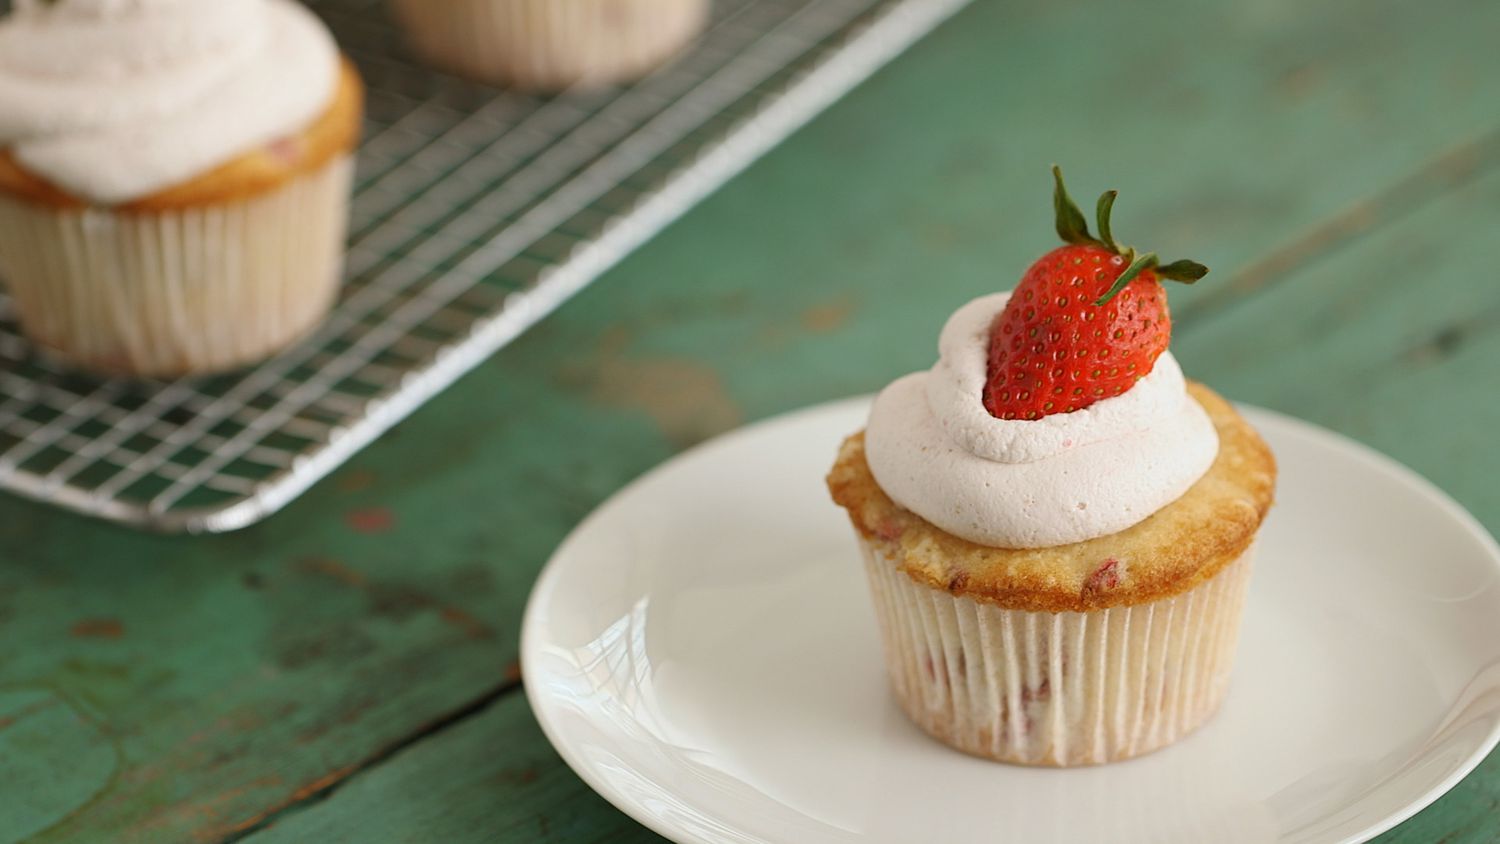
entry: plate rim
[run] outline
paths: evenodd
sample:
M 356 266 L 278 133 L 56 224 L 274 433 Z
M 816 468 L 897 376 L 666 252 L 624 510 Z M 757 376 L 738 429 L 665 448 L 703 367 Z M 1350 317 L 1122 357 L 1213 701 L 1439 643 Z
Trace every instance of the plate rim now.
M 539 572 L 526 601 L 522 619 L 519 653 L 524 694 L 533 716 L 550 745 L 574 774 L 615 808 L 658 835 L 681 844 L 714 844 L 708 840 L 662 822 L 607 784 L 561 736 L 559 728 L 548 718 L 536 674 L 537 655 L 542 599 L 554 592 L 552 583 L 559 575 L 563 553 L 609 504 L 630 494 L 678 465 L 774 426 L 793 424 L 803 417 L 833 413 L 872 402 L 876 394 L 866 393 L 816 403 L 773 414 L 716 435 L 670 457 L 627 482 L 596 505 L 558 543 Z M 1390 456 L 1354 438 L 1312 422 L 1275 410 L 1244 402 L 1233 402 L 1235 408 L 1249 416 L 1269 418 L 1317 441 L 1319 445 L 1361 460 L 1433 501 L 1486 550 L 1490 564 L 1500 572 L 1500 543 L 1468 509 L 1421 473 Z M 1368 841 L 1393 829 L 1431 805 L 1470 775 L 1500 744 L 1500 719 L 1485 737 L 1454 771 L 1407 804 L 1339 842 L 1345 844 Z M 742 833 L 744 841 L 776 844 L 756 835 Z

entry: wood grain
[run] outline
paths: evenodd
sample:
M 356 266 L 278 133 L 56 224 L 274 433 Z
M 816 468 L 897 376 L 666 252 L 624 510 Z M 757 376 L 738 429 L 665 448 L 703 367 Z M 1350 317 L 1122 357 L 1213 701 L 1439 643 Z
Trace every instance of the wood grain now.
M 246 840 L 255 844 L 300 844 L 304 842 L 363 844 L 373 841 L 418 844 L 441 841 L 503 841 L 509 844 L 610 844 L 660 840 L 582 785 L 546 743 L 521 695 L 512 695 L 454 728 L 393 758 L 391 762 L 355 779 L 328 800 L 282 816 L 272 827 Z
M 1485 231 L 1500 226 L 1500 174 L 1499 170 L 1390 225 L 1373 229 L 1367 239 L 1290 274 L 1241 307 L 1202 316 L 1179 330 L 1177 352 L 1199 374 L 1243 400 L 1297 414 L 1357 437 L 1418 469 L 1472 509 L 1492 532 L 1500 531 L 1500 493 L 1475 455 L 1488 454 L 1487 442 L 1500 419 L 1492 393 L 1465 386 L 1500 383 L 1500 319 L 1488 329 L 1428 348 L 1454 322 L 1468 324 L 1479 314 L 1500 315 L 1500 287 L 1492 284 L 1490 245 L 1484 237 L 1455 241 L 1446 234 L 1453 220 L 1463 219 Z M 617 841 L 660 841 L 642 828 L 628 836 L 613 826 L 621 816 L 575 779 L 570 790 L 551 783 L 567 769 L 546 751 L 545 739 L 526 714 L 505 708 L 462 734 L 465 741 L 480 741 L 506 759 L 523 757 L 550 786 L 537 792 L 507 789 L 516 799 L 495 800 L 486 815 L 464 799 L 498 762 L 443 774 L 455 779 L 440 800 L 486 830 L 516 829 L 516 800 L 525 804 L 524 817 L 543 818 L 562 813 L 587 819 L 584 828 L 606 830 Z M 1379 841 L 1393 844 L 1493 841 L 1496 805 L 1500 805 L 1500 758 L 1492 757 L 1449 795 Z M 406 812 L 380 810 L 403 800 L 396 786 L 407 778 L 421 779 L 430 761 L 398 757 L 357 791 L 303 812 L 265 842 L 294 841 L 297 834 L 329 833 L 350 817 L 368 818 L 367 830 L 402 824 Z M 1390 268 L 1408 248 L 1421 257 L 1424 284 Z M 544 842 L 558 840 L 535 828 L 505 840 Z M 1455 415 L 1473 422 L 1453 425 Z M 1442 435 L 1419 435 L 1429 427 Z
M 876 387 L 931 362 L 939 324 L 962 300 L 1011 285 L 1029 260 L 1051 246 L 1046 165 L 1062 162 L 1079 196 L 1120 188 L 1116 232 L 1124 241 L 1205 260 L 1217 271 L 1195 289 L 1173 291 L 1184 367 L 1228 394 L 1314 419 L 1393 453 L 1450 490 L 1494 531 L 1500 522 L 1489 440 L 1497 421 L 1500 303 L 1485 251 L 1499 221 L 1495 169 L 1498 5 L 1463 0 L 1204 4 L 1182 0 L 979 3 L 271 522 L 225 538 L 142 537 L 8 498 L 0 509 L 0 690 L 0 775 L 0 842 L 299 840 L 651 841 L 561 767 L 513 691 L 520 611 L 534 574 L 566 531 L 612 491 L 684 446 L 741 421 Z M 1481 842 L 1500 795 L 1500 765 L 1492 762 L 1390 840 Z M 54 697 L 77 722 L 56 730 L 28 707 Z M 63 787 L 30 793 L 7 785 L 45 775 Z M 47 741 L 11 741 L 23 728 Z
M 1492 531 L 1500 530 L 1500 493 L 1470 462 L 1500 418 L 1489 395 L 1462 390 L 1461 382 L 1500 384 L 1500 339 L 1494 331 L 1452 348 L 1412 356 L 1413 342 L 1437 332 L 1452 319 L 1500 308 L 1500 287 L 1464 286 L 1430 304 L 1431 286 L 1413 284 L 1406 274 L 1377 272 L 1391 260 L 1389 243 L 1415 245 L 1441 238 L 1450 220 L 1463 217 L 1481 226 L 1500 226 L 1500 175 L 1499 171 L 1386 228 L 1377 228 L 1369 239 L 1285 279 L 1252 305 L 1205 317 L 1179 337 L 1179 353 L 1243 399 L 1303 415 L 1356 436 L 1419 469 L 1471 507 Z M 465 824 L 505 834 L 505 841 L 561 842 L 541 820 L 563 815 L 611 841 L 659 841 L 643 828 L 627 834 L 622 816 L 566 772 L 525 710 L 514 698 L 362 779 L 327 802 L 298 813 L 251 840 L 256 844 L 301 840 L 357 840 L 366 830 L 394 829 L 392 841 L 423 840 L 420 820 L 440 806 L 452 811 Z M 1380 841 L 1395 843 L 1492 841 L 1495 805 L 1500 804 L 1500 759 L 1491 759 L 1452 793 Z M 1486 424 L 1445 428 L 1443 437 L 1416 437 L 1396 419 L 1420 425 L 1421 416 L 1397 413 L 1407 392 L 1413 405 L 1441 405 L 1446 416 L 1461 395 Z M 1489 243 L 1474 239 L 1430 256 L 1430 278 L 1486 277 Z M 499 770 L 511 770 L 524 763 L 527 780 L 545 786 L 504 788 L 506 799 L 476 800 L 472 795 Z M 1392 372 L 1391 383 L 1369 389 L 1328 390 L 1330 384 L 1366 384 L 1383 368 Z M 1351 338 L 1329 328 L 1338 325 L 1368 326 Z M 436 800 L 429 796 L 429 777 L 445 780 Z M 493 752 L 483 759 L 473 758 L 475 744 Z M 364 819 L 357 826 L 341 827 L 352 818 Z

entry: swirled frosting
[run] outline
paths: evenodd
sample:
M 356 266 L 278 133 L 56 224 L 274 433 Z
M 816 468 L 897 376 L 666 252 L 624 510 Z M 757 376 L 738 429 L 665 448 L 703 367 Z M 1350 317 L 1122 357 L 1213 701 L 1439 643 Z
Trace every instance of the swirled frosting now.
M 102 205 L 140 199 L 190 179 L 252 149 L 292 133 L 313 122 L 330 103 L 337 83 L 338 52 L 330 34 L 315 16 L 291 0 L 16 0 L 13 13 L 0 22 L 0 141 L 23 167 L 73 195 Z
M 875 399 L 864 443 L 870 468 L 881 488 L 897 503 L 950 533 L 983 545 L 1010 548 L 1037 548 L 1080 542 L 1128 528 L 1180 497 L 1208 470 L 1219 450 L 1213 422 L 1187 393 L 1183 373 L 1170 353 L 1161 354 L 1152 371 L 1125 393 L 1071 413 L 1050 415 L 1037 420 L 1001 420 L 990 415 L 982 403 L 991 325 L 1010 297 L 1004 293 L 975 299 L 953 314 L 940 336 L 940 360 L 930 371 L 908 375 L 891 384 Z

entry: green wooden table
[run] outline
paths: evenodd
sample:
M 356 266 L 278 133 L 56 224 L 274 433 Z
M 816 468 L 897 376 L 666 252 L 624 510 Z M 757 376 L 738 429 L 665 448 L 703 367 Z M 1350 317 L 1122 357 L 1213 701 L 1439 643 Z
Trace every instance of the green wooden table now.
M 1461 0 L 1076 2 L 977 0 L 972 7 L 558 312 L 278 516 L 236 535 L 197 538 L 145 536 L 6 497 L 0 510 L 0 842 L 656 841 L 589 791 L 546 744 L 521 694 L 517 656 L 519 618 L 530 585 L 552 548 L 583 515 L 627 481 L 688 445 L 741 423 L 826 399 L 875 390 L 898 374 L 930 365 L 941 320 L 967 297 L 1011 286 L 1030 259 L 1052 245 L 1046 164 L 1063 162 L 1078 189 L 1120 188 L 1117 232 L 1127 240 L 1206 260 L 1217 272 L 1195 289 L 1174 289 L 1178 356 L 1188 371 L 1235 398 L 1288 412 L 1353 436 L 1415 467 L 1500 531 L 1494 436 L 1500 416 L 1500 290 L 1493 251 L 1500 226 L 1500 3 Z M 1500 760 L 1494 759 L 1384 842 L 1489 842 L 1499 833 Z

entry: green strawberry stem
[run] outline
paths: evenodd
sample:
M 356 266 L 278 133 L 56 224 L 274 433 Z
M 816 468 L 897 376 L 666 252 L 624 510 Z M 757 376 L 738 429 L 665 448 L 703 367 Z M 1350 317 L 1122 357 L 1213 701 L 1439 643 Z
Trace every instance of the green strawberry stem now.
M 1118 191 L 1110 190 L 1101 195 L 1096 206 L 1096 219 L 1100 234 L 1098 238 L 1090 234 L 1086 220 L 1082 212 L 1067 193 L 1060 167 L 1055 164 L 1052 168 L 1055 184 L 1054 197 L 1055 225 L 1059 237 L 1067 243 L 1097 245 L 1126 258 L 1128 265 L 1108 291 L 1094 303 L 1097 307 L 1106 304 L 1146 269 L 1152 269 L 1158 277 L 1191 284 L 1204 277 L 1210 270 L 1204 265 L 1188 259 L 1181 259 L 1163 265 L 1154 253 L 1137 254 L 1134 248 L 1117 244 L 1112 234 L 1111 213 Z
M 1130 263 L 1106 293 L 1093 303 L 1097 306 L 1102 306 L 1119 293 L 1144 270 L 1157 265 L 1159 258 L 1153 253 L 1146 253 L 1137 257 L 1132 251 L 1127 254 Z
M 1112 207 L 1117 196 L 1117 191 L 1109 190 L 1100 196 L 1096 209 L 1096 214 L 1102 243 L 1111 250 L 1118 251 L 1118 247 L 1113 238 L 1110 223 L 1110 218 Z M 1058 176 L 1060 180 L 1060 171 Z
M 1068 195 L 1064 185 L 1060 167 L 1054 165 L 1052 169 L 1055 180 L 1054 203 L 1056 231 L 1061 239 L 1068 243 L 1080 244 L 1100 242 L 1089 234 L 1087 223 L 1081 211 Z

